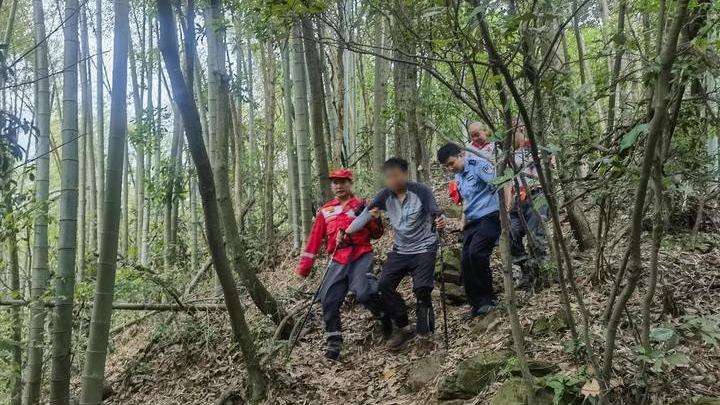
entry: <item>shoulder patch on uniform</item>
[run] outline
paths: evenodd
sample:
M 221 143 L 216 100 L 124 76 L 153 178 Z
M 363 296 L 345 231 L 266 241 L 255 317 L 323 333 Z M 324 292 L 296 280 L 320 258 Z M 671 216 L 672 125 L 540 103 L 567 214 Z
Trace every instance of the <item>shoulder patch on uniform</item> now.
M 488 164 L 489 165 L 485 165 L 482 170 L 483 170 L 484 173 L 488 174 L 492 174 L 494 171 L 494 167 Z
M 467 162 L 467 164 L 473 166 L 478 164 L 478 161 L 475 159 L 468 159 Z

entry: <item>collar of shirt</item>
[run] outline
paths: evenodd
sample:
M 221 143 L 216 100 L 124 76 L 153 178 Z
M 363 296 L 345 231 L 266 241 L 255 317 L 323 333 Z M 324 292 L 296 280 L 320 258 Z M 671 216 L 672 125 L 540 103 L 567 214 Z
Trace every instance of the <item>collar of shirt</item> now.
M 491 143 L 489 142 L 472 142 L 472 145 L 477 148 L 480 149 L 482 149 L 486 147 Z
M 326 206 L 345 205 L 347 205 L 352 202 L 355 198 L 354 194 L 350 194 L 350 197 L 344 204 L 339 201 L 337 197 L 334 198 L 327 203 Z

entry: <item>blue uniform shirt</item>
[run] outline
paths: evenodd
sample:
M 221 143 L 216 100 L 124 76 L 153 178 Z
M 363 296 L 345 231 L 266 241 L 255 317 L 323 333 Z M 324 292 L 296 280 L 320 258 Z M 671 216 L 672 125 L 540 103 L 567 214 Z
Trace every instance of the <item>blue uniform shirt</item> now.
M 464 168 L 463 172 L 455 174 L 455 179 L 462 197 L 465 216 L 468 221 L 479 219 L 487 215 L 499 210 L 499 200 L 496 187 L 490 183 L 496 177 L 495 168 L 493 164 L 487 160 L 478 158 L 469 154 L 465 154 L 464 161 Z

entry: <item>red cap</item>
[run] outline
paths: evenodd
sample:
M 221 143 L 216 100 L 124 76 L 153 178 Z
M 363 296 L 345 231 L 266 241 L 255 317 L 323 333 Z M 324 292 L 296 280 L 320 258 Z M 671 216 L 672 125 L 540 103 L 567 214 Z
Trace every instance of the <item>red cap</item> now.
M 353 180 L 352 171 L 348 169 L 338 169 L 331 171 L 328 177 L 330 179 L 346 179 L 351 181 Z

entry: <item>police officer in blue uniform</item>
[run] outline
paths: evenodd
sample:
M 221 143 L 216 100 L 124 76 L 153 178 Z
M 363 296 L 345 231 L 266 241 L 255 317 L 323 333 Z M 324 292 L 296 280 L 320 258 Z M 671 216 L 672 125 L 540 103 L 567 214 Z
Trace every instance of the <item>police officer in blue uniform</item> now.
M 491 183 L 496 175 L 494 165 L 490 161 L 465 152 L 457 144 L 449 143 L 441 147 L 437 153 L 438 161 L 454 174 L 462 201 L 466 221 L 463 230 L 463 245 L 461 267 L 463 281 L 468 301 L 471 306 L 470 317 L 482 316 L 495 309 L 490 262 L 490 258 L 501 232 L 499 213 L 499 200 L 496 187 Z

